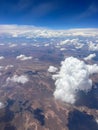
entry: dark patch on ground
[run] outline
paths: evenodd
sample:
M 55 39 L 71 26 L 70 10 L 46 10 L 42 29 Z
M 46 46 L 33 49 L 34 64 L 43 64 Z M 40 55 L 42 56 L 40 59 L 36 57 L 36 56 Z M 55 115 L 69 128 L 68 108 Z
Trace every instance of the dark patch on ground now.
M 4 130 L 16 130 L 16 127 L 10 125 L 6 125 L 8 126 L 5 126 Z
M 12 74 L 12 72 L 7 72 L 8 73 L 4 74 L 8 76 Z
M 28 106 L 25 110 L 26 110 L 33 114 L 33 108 L 30 107 L 32 106 Z
M 37 75 L 38 73 L 38 71 L 34 70 L 36 71 L 29 71 L 31 70 L 27 71 L 26 70 L 25 74 L 32 75 Z
M 98 125 L 95 120 L 93 116 L 91 115 L 86 114 L 85 112 L 81 112 L 77 110 L 73 110 L 75 111 L 69 113 L 68 124 L 69 130 L 98 130 Z
M 14 113 L 21 113 L 26 110 L 27 110 L 27 109 L 29 105 L 29 101 L 27 100 L 23 102 L 21 101 L 18 102 L 19 108 L 19 110 Z
M 92 90 L 87 93 L 86 93 L 82 91 L 80 91 L 77 95 L 78 98 L 75 104 L 77 106 L 86 106 L 90 108 L 97 109 L 98 109 L 98 87 L 96 88 L 93 87 Z M 96 86 L 98 86 L 97 84 Z
M 14 113 L 22 113 L 23 111 L 27 111 L 31 113 L 32 114 L 34 118 L 38 120 L 42 126 L 45 125 L 45 117 L 43 111 L 44 110 L 42 110 L 39 108 L 38 108 L 34 110 L 29 103 L 29 101 L 27 100 L 23 102 L 21 101 L 19 101 L 19 110 Z
M 14 103 L 16 101 L 9 99 L 7 100 L 7 104 L 5 108 L 4 109 L 3 114 L 4 115 L 0 116 L 0 123 L 4 123 L 5 125 L 4 129 L 2 130 L 16 130 L 16 126 L 15 128 L 11 123 L 11 122 L 14 118 L 14 113 L 11 109 L 10 111 L 10 108 Z
M 38 120 L 42 126 L 45 125 L 45 117 L 43 113 L 43 110 L 42 110 L 38 108 L 34 110 L 33 115 L 34 113 L 34 118 Z
M 8 99 L 7 102 L 7 106 L 5 108 L 5 113 L 3 117 L 0 117 L 0 122 L 9 122 L 13 120 L 14 116 L 14 112 L 10 110 L 10 107 L 13 105 L 14 101 L 15 100 Z
M 9 108 L 14 104 L 15 100 L 9 99 L 7 101 L 8 105 L 7 103 L 7 108 Z

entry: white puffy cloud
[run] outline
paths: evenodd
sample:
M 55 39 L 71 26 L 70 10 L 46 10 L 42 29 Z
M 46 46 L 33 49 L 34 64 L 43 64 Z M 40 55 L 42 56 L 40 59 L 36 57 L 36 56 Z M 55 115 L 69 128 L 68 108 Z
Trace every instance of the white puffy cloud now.
M 15 66 L 11 65 L 7 65 L 5 66 L 0 66 L 0 70 L 6 70 Z
M 95 120 L 98 125 L 98 118 L 95 119 Z
M 76 96 L 77 92 L 81 90 L 85 92 L 87 92 L 92 89 L 92 81 L 89 77 L 90 75 L 94 73 L 98 73 L 98 66 L 96 64 L 92 65 L 87 65 L 84 61 L 80 61 L 79 59 L 72 57 L 68 57 L 70 58 L 67 58 L 63 61 L 61 63 L 60 71 L 55 74 L 54 73 L 52 77 L 53 79 L 54 81 L 55 79 L 55 84 L 56 88 L 54 92 L 54 94 L 53 94 L 56 99 L 59 99 L 63 101 L 69 103 L 73 103 L 71 104 L 75 103 L 77 97 Z
M 94 53 L 92 54 L 91 54 L 84 58 L 84 60 L 92 60 L 95 56 L 96 58 L 96 54 Z
M 19 36 L 17 34 L 13 34 L 13 35 L 11 36 L 15 38 Z
M 18 76 L 19 75 L 15 75 L 12 77 L 8 77 L 6 81 L 9 82 L 10 81 L 20 83 L 24 84 L 29 81 L 28 77 L 26 75 L 22 75 Z
M 70 44 L 71 42 L 71 40 L 70 39 L 66 39 L 66 40 L 60 42 L 60 45 Z
M 79 42 L 81 41 L 77 38 L 75 39 L 67 39 L 63 41 L 60 42 L 61 47 L 63 45 L 68 45 L 71 46 L 69 45 L 76 47 L 74 48 L 79 49 L 83 47 L 84 45 L 84 44 Z
M 24 46 L 27 46 L 27 43 L 23 43 L 20 45 Z
M 61 52 L 62 51 L 66 50 L 66 48 L 60 48 Z
M 1 101 L 0 104 L 0 109 L 4 108 L 5 107 L 5 103 L 4 105 Z
M 46 47 L 47 47 L 50 45 L 48 44 L 43 45 Z
M 4 66 L 0 66 L 0 70 L 3 70 L 4 68 Z
M 0 43 L 0 46 L 4 46 L 4 43 Z
M 88 43 L 88 49 L 91 51 L 98 51 L 98 44 L 94 43 L 91 41 Z
M 10 68 L 13 68 L 15 66 L 13 65 L 9 65 L 5 66 L 5 68 L 6 70 Z
M 4 56 L 0 56 L 0 60 L 4 59 L 5 57 Z
M 53 73 L 57 71 L 59 69 L 53 66 L 49 66 L 48 71 L 48 72 Z
M 9 47 L 12 48 L 17 46 L 17 44 L 10 44 Z
M 32 57 L 30 56 L 28 57 L 22 54 L 18 56 L 15 58 L 23 61 L 32 59 Z

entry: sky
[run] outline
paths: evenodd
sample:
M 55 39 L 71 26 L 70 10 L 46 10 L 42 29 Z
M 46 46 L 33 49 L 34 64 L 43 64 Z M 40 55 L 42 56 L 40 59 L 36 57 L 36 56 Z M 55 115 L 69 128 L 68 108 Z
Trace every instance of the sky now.
M 98 0 L 0 0 L 0 24 L 9 24 L 28 25 L 32 25 L 42 27 L 44 27 L 56 29 L 60 29 L 79 28 L 98 28 Z

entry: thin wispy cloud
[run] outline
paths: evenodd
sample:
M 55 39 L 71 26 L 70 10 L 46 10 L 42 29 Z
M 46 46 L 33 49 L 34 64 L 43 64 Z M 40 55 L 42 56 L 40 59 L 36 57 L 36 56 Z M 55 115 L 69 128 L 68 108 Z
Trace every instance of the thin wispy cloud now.
M 51 2 L 44 2 L 46 3 L 42 3 L 38 5 L 33 8 L 31 13 L 35 16 L 33 17 L 42 17 L 46 15 L 54 10 L 55 10 L 56 6 Z
M 89 17 L 97 13 L 98 13 L 98 6 L 97 5 L 93 3 L 94 4 L 92 4 L 83 12 L 77 17 L 81 19 L 82 18 L 84 18 Z

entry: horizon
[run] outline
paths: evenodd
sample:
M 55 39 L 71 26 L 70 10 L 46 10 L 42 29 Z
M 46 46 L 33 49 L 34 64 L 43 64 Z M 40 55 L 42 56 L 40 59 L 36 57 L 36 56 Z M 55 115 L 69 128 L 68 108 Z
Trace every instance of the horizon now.
M 74 28 L 76 27 L 70 28 L 72 27 L 68 28 L 54 28 L 43 26 L 38 26 L 26 24 L 0 24 L 0 27 L 5 27 L 3 28 L 8 27 L 25 27 L 23 28 L 27 27 L 31 27 L 35 29 L 43 29 L 55 31 L 64 31 L 75 30 L 79 31 L 80 30 L 97 30 L 98 28 L 98 27 L 80 27 Z

